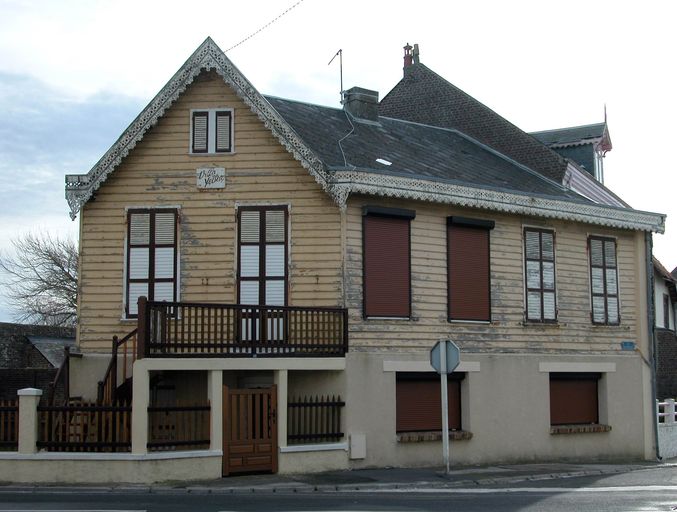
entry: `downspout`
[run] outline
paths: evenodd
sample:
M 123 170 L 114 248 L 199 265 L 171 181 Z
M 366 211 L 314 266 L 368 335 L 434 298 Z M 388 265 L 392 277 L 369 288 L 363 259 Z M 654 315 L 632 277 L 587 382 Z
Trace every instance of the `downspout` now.
M 652 233 L 647 231 L 645 235 L 646 266 L 647 278 L 647 314 L 651 369 L 651 402 L 654 431 L 654 435 L 656 451 L 656 457 L 658 461 L 662 460 L 660 453 L 658 420 L 656 408 L 657 392 L 657 351 L 655 333 L 655 310 L 654 271 L 652 257 L 652 250 L 653 244 L 652 237 Z

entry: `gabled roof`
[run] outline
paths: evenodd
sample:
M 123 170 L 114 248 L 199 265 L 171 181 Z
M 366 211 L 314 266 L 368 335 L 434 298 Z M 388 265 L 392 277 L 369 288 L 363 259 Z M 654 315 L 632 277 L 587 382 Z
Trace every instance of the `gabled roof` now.
M 530 134 L 547 146 L 555 148 L 573 146 L 587 144 L 596 144 L 603 141 L 605 151 L 609 151 L 612 147 L 606 122 L 600 123 L 549 130 L 534 132 Z
M 379 109 L 380 115 L 458 130 L 495 149 L 549 178 L 561 183 L 565 173 L 567 165 L 563 157 L 551 150 L 480 102 L 473 98 L 421 63 L 415 63 L 406 68 L 403 79 L 380 101 Z
M 673 303 L 677 302 L 677 280 L 674 276 L 675 271 L 671 274 L 662 264 L 655 256 L 652 256 L 652 261 L 655 271 L 664 279 L 670 295 L 671 300 Z
M 233 64 L 211 38 L 204 41 L 129 126 L 111 147 L 86 175 L 66 175 L 66 198 L 71 210 L 70 215 L 73 220 L 79 211 L 142 138 L 145 134 L 163 115 L 202 71 L 214 69 L 234 91 L 258 116 L 280 142 L 314 177 L 319 184 L 327 191 L 328 185 L 322 164 L 293 132 L 287 124 L 255 88 Z
M 476 113 L 475 127 L 480 134 L 497 133 L 499 142 L 510 142 L 519 150 L 499 152 L 496 144 L 488 144 L 468 130 L 403 118 L 394 119 L 380 118 L 377 124 L 350 119 L 346 113 L 340 110 L 262 96 L 231 62 L 211 39 L 207 38 L 87 174 L 66 176 L 66 195 L 73 218 L 148 131 L 203 70 L 215 70 L 283 145 L 308 171 L 341 208 L 345 207 L 349 195 L 356 193 L 430 201 L 518 214 L 568 220 L 615 227 L 664 232 L 664 215 L 593 203 L 560 185 L 566 162 L 554 152 L 462 92 L 458 92 Z M 418 63 L 408 77 L 420 77 L 424 87 L 443 81 L 449 91 L 456 88 Z M 449 95 L 440 97 L 433 86 L 429 91 L 428 111 L 435 112 L 435 101 L 448 101 Z M 542 162 L 540 169 L 514 157 L 515 151 L 532 163 Z M 376 157 L 389 161 L 392 165 L 377 164 Z M 387 97 L 397 98 L 392 91 Z

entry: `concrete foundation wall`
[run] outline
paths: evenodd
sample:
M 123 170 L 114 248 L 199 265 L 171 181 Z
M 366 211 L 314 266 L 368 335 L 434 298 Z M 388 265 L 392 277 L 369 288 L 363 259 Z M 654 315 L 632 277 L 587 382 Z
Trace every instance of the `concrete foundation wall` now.
M 289 474 L 308 473 L 325 471 L 329 469 L 333 469 L 337 470 L 344 469 L 349 469 L 348 458 L 348 453 L 344 450 L 334 450 L 332 451 L 304 452 L 294 453 L 283 453 L 279 454 L 278 463 L 278 472 L 281 474 Z
M 220 453 L 204 456 L 167 459 L 163 457 L 141 459 L 126 455 L 115 457 L 107 457 L 90 454 L 43 454 L 21 457 L 15 454 L 12 460 L 5 458 L 10 454 L 0 454 L 0 482 L 27 483 L 87 483 L 96 484 L 119 483 L 152 483 L 175 480 L 189 481 L 220 478 L 222 458 Z
M 452 441 L 452 458 L 455 464 L 471 464 L 524 461 L 604 460 L 622 458 L 644 458 L 646 454 L 646 440 L 651 424 L 641 412 L 651 405 L 643 398 L 643 381 L 646 377 L 640 358 L 633 354 L 626 356 L 585 356 L 504 354 L 500 355 L 473 354 L 467 356 L 467 361 L 479 363 L 480 371 L 469 371 L 462 383 L 462 429 L 473 434 L 472 439 Z M 403 361 L 425 361 L 427 354 L 414 352 L 408 356 L 380 354 L 350 353 L 346 371 L 347 389 L 347 434 L 365 433 L 367 442 L 366 459 L 351 461 L 351 467 L 396 466 L 421 466 L 442 463 L 441 441 L 399 442 L 395 427 L 396 409 L 395 381 L 397 372 L 384 370 L 384 361 L 399 359 Z M 611 432 L 554 435 L 550 433 L 549 377 L 548 364 L 561 364 L 559 371 L 592 371 L 598 368 L 605 370 L 599 383 L 599 409 L 600 423 L 612 426 Z

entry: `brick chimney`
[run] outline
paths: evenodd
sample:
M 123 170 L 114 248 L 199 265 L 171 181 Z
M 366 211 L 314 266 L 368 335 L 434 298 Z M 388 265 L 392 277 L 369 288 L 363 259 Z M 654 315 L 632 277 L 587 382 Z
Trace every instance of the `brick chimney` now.
M 412 47 L 407 43 L 404 47 L 404 64 L 403 68 L 406 75 L 406 72 L 407 68 L 411 66 L 413 62 Z
M 378 91 L 369 90 L 359 87 L 353 87 L 344 92 L 344 98 L 343 102 L 345 111 L 351 114 L 354 118 L 372 121 L 378 121 Z

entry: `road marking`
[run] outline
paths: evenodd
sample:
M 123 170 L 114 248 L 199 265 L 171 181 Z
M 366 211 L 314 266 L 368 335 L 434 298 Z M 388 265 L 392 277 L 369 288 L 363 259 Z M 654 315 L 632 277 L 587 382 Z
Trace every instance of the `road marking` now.
M 504 488 L 418 488 L 396 489 L 370 489 L 347 491 L 351 492 L 390 493 L 410 493 L 433 494 L 437 493 L 444 494 L 480 494 L 503 493 L 564 493 L 568 492 L 591 493 L 634 492 L 673 492 L 677 493 L 677 486 L 648 485 L 648 486 L 606 487 L 587 487 L 581 488 L 559 487 L 526 487 Z

